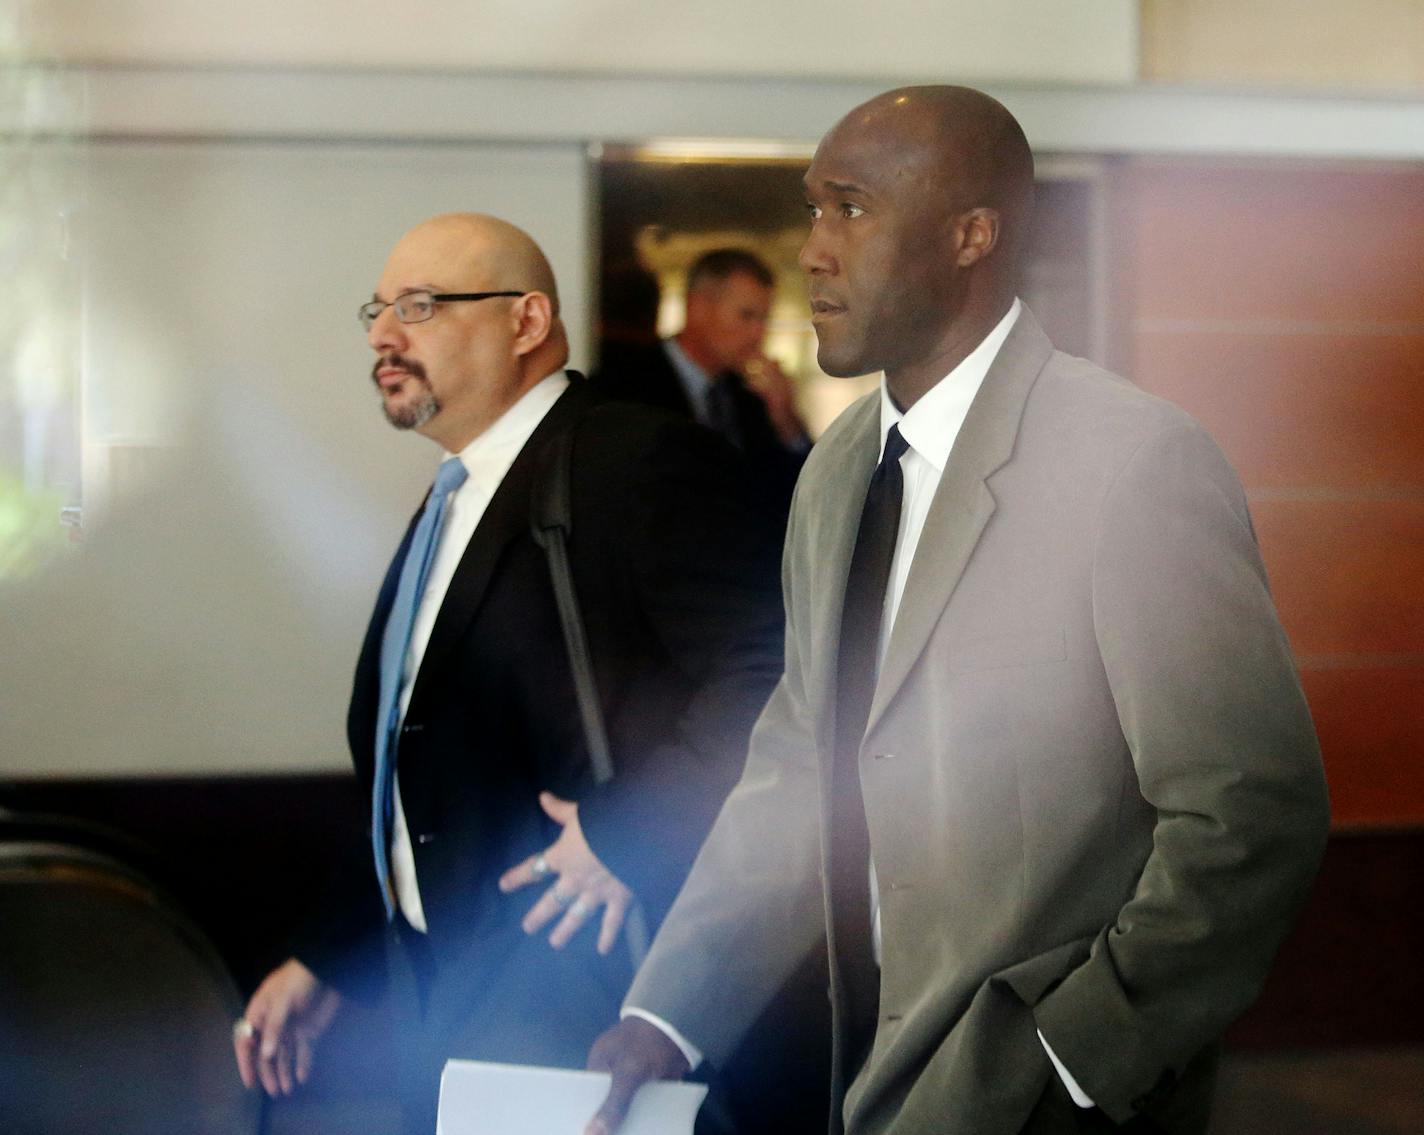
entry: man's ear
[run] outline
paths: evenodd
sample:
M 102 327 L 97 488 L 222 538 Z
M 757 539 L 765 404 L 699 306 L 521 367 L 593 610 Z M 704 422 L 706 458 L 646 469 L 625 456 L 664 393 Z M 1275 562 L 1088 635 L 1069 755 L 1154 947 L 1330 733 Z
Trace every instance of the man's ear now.
M 973 266 L 989 255 L 998 244 L 1000 219 L 998 211 L 990 208 L 977 207 L 957 217 L 956 225 L 959 249 L 956 262 L 961 269 Z
M 513 350 L 517 356 L 527 355 L 537 349 L 548 339 L 554 320 L 552 301 L 546 293 L 532 290 L 515 300 L 511 313 L 516 322 Z

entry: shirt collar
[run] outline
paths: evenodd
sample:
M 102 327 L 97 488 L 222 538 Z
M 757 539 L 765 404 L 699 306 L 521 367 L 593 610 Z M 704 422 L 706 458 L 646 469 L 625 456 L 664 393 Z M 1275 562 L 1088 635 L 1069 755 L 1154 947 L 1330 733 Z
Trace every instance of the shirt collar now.
M 500 480 L 538 425 L 571 383 L 566 371 L 556 371 L 531 387 L 491 425 L 456 455 L 468 472 L 471 480 L 488 488 Z
M 706 393 L 711 384 L 710 376 L 687 355 L 675 338 L 663 339 L 664 350 L 678 376 L 680 382 L 694 405 L 700 406 L 706 400 Z
M 1009 310 L 976 347 L 954 369 L 927 392 L 906 412 L 902 413 L 894 404 L 883 376 L 880 388 L 880 453 L 884 451 L 885 440 L 891 427 L 897 425 L 909 445 L 941 474 L 973 400 L 1022 309 L 1022 303 L 1016 297 Z

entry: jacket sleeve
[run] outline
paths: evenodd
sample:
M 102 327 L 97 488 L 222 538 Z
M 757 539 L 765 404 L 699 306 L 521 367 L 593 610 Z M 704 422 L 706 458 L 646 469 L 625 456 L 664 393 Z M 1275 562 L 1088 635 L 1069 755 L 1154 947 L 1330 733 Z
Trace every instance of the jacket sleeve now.
M 1095 537 L 1092 601 L 1099 650 L 1142 793 L 1157 812 L 1152 848 L 1134 892 L 1092 946 L 1090 956 L 1034 1006 L 1037 1023 L 1054 1051 L 1100 1108 L 1122 1123 L 1170 1087 L 1193 1055 L 1215 1040 L 1257 994 L 1273 955 L 1303 902 L 1324 847 L 1328 807 L 1318 746 L 1284 633 L 1277 621 L 1242 491 L 1224 458 L 1199 426 L 1175 424 L 1146 439 L 1123 465 L 1103 500 Z
M 323 892 L 293 939 L 293 952 L 316 976 L 348 997 L 367 1002 L 375 1000 L 385 988 L 386 972 L 384 927 L 385 920 L 371 860 L 369 836 L 363 841 L 353 833 Z

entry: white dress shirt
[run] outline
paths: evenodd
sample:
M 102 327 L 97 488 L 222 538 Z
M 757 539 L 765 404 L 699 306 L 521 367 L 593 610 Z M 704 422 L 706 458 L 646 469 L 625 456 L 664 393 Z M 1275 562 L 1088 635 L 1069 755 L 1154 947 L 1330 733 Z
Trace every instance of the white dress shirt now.
M 674 337 L 662 340 L 662 347 L 674 370 L 693 410 L 695 419 L 705 425 L 713 425 L 709 402 L 712 380 L 711 376 L 689 357 Z
M 897 424 L 909 447 L 900 460 L 904 481 L 904 491 L 899 529 L 881 626 L 878 661 L 882 663 L 918 543 L 948 458 L 971 404 L 1022 308 L 1017 298 L 1011 309 L 983 341 L 949 374 L 902 414 L 895 405 L 883 381 L 881 387 L 881 454 L 890 429 Z M 1039 1038 L 1052 1064 L 1078 1107 L 1094 1106 L 1039 1032 Z M 880 959 L 881 926 L 876 875 L 871 863 L 871 896 L 873 915 L 873 945 L 876 961 Z
M 451 581 L 468 544 L 489 503 L 508 470 L 536 428 L 569 385 L 569 378 L 561 370 L 542 379 L 454 458 L 460 460 L 468 472 L 467 480 L 450 495 L 439 542 L 431 563 L 427 584 L 417 609 L 403 669 L 399 701 L 399 724 L 403 721 L 431 632 Z M 391 840 L 392 881 L 400 909 L 413 928 L 424 933 L 427 929 L 417 881 L 411 838 L 404 813 L 397 776 L 394 795 L 394 818 Z

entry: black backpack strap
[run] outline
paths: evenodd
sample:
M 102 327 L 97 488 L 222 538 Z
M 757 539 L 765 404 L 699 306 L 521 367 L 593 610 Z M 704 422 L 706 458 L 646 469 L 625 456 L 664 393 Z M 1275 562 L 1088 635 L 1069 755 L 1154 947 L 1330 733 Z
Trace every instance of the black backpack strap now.
M 581 609 L 576 594 L 567 548 L 573 524 L 571 499 L 572 457 L 578 421 L 550 442 L 536 476 L 531 499 L 531 530 L 535 542 L 545 550 L 581 718 L 582 727 L 596 785 L 609 782 L 615 773 Z M 646 956 L 650 940 L 646 918 L 636 897 L 625 917 L 624 935 L 635 971 Z
M 577 422 L 551 442 L 536 478 L 532 498 L 532 535 L 546 553 L 583 730 L 596 784 L 602 784 L 614 778 L 614 770 L 584 623 L 575 588 L 567 547 L 572 528 L 571 485 L 572 454 Z

